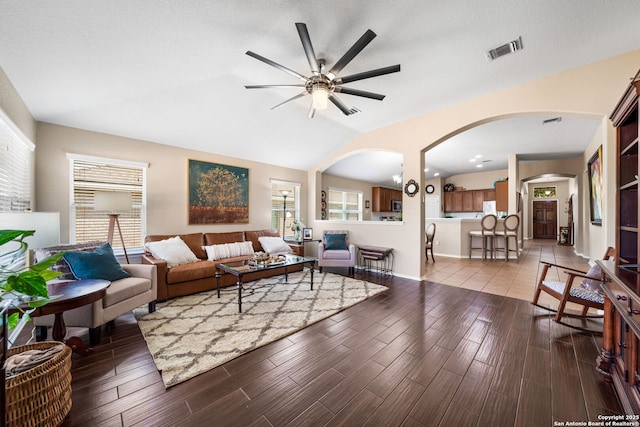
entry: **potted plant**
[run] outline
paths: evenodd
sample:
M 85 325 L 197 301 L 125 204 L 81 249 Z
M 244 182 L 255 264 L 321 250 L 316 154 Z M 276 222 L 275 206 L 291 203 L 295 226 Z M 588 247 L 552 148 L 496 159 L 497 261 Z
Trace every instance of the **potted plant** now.
M 50 301 L 46 281 L 59 277 L 60 273 L 49 270 L 65 253 L 61 253 L 51 256 L 36 264 L 30 265 L 25 262 L 29 245 L 23 239 L 33 235 L 36 231 L 20 230 L 0 230 L 0 323 L 2 323 L 2 356 L 0 363 L 0 426 L 4 427 L 8 423 L 19 424 L 26 419 L 38 420 L 39 425 L 59 424 L 66 416 L 70 407 L 70 350 L 61 353 L 57 356 L 14 377 L 21 380 L 6 379 L 4 364 L 6 358 L 14 351 L 37 349 L 53 343 L 40 343 L 16 347 L 8 351 L 8 348 L 15 340 L 23 327 L 30 319 L 29 313 Z M 37 404 L 29 405 L 22 401 L 26 397 Z M 33 413 L 32 408 L 50 408 Z M 13 328 L 11 336 L 7 332 Z M 8 316 L 9 309 L 14 312 Z
M 50 269 L 65 253 L 60 253 L 49 257 L 33 265 L 27 265 L 24 260 L 28 250 L 28 243 L 24 241 L 25 238 L 34 235 L 35 231 L 23 230 L 0 230 L 0 313 L 4 313 L 13 307 L 17 310 L 8 316 L 8 325 L 11 330 L 20 323 L 24 324 L 30 320 L 29 313 L 48 302 L 50 298 L 48 294 L 46 282 L 59 276 L 61 274 Z

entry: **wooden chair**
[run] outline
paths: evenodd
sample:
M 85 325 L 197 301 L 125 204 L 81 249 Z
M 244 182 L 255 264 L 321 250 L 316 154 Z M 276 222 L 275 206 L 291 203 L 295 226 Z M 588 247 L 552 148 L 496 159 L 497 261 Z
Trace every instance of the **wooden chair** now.
M 544 261 L 539 262 L 544 265 L 536 289 L 532 303 L 537 306 L 556 312 L 555 321 L 559 323 L 564 314 L 564 310 L 568 301 L 583 306 L 581 317 L 603 317 L 600 315 L 587 315 L 589 308 L 604 309 L 604 295 L 599 285 L 604 281 L 604 276 L 599 266 L 595 265 L 587 272 L 582 271 L 567 267 L 562 266 Z M 538 304 L 538 300 L 542 290 L 560 301 L 557 310 L 555 310 Z M 556 268 L 567 276 L 565 282 L 555 281 L 547 278 L 547 274 L 552 267 Z M 615 256 L 615 248 L 609 247 L 602 258 L 606 260 Z M 574 280 L 578 277 L 583 278 L 581 283 L 574 285 Z M 579 317 L 576 314 L 570 316 Z
M 429 252 L 431 253 L 431 257 L 434 263 L 435 261 L 433 250 L 433 242 L 436 230 L 436 223 L 430 223 L 427 227 L 425 234 L 426 239 L 425 242 L 425 255 L 428 262 L 429 256 Z
M 504 238 L 504 248 L 496 249 L 505 252 L 505 261 L 508 261 L 509 257 L 509 252 L 516 252 L 516 260 L 520 259 L 519 258 L 518 235 L 518 230 L 520 222 L 520 217 L 516 214 L 511 214 L 506 217 L 504 221 L 504 230 L 498 231 L 495 232 L 496 237 L 500 237 Z M 514 245 L 514 249 L 509 249 L 509 242 L 512 238 Z
M 485 259 L 488 251 L 491 255 L 491 259 L 495 258 L 495 236 L 496 238 L 495 230 L 497 223 L 497 219 L 496 215 L 488 214 L 481 219 L 481 230 L 475 230 L 469 231 L 469 258 L 471 258 L 471 252 L 475 249 L 481 249 L 483 259 Z M 482 247 L 473 247 L 473 237 L 480 237 L 482 241 Z

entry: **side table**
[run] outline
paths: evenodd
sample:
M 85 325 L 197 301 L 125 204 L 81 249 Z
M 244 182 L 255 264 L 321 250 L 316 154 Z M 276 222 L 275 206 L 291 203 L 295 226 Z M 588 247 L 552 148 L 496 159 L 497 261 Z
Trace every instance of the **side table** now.
M 38 308 L 30 315 L 33 317 L 55 314 L 55 318 L 52 330 L 52 338 L 56 341 L 64 342 L 76 352 L 83 355 L 89 354 L 92 350 L 85 347 L 83 341 L 78 337 L 70 337 L 65 340 L 67 331 L 63 316 L 63 312 L 73 309 L 92 303 L 101 299 L 105 296 L 107 289 L 111 282 L 106 280 L 80 280 L 53 282 L 48 284 L 48 291 L 50 296 L 59 296 L 52 300 L 45 305 Z
M 393 248 L 373 246 L 358 245 L 358 252 L 359 264 L 363 266 L 367 271 L 375 270 L 385 274 L 392 275 L 393 267 Z
M 315 242 L 318 243 L 322 241 L 319 239 L 294 240 L 285 239 L 285 243 L 292 247 L 295 254 L 299 256 L 305 256 L 305 244 Z M 313 256 L 317 256 L 317 251 L 316 254 L 311 255 Z

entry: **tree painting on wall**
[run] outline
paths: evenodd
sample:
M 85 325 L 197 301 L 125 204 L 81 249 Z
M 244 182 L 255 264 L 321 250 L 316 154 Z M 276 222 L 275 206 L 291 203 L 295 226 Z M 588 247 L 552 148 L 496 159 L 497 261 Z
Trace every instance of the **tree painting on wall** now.
M 210 224 L 249 223 L 249 170 L 245 168 L 200 161 L 190 159 L 188 167 L 189 179 L 189 224 Z

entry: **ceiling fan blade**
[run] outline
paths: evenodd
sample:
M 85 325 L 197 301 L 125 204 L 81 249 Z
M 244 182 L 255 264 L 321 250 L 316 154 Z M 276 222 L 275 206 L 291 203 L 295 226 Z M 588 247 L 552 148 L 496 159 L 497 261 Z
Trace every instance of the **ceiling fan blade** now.
M 328 99 L 346 115 L 348 116 L 355 113 L 354 109 L 350 109 L 335 96 L 335 95 L 331 94 Z
M 320 69 L 310 38 L 307 28 L 306 24 L 302 23 L 295 23 L 300 38 L 311 69 L 314 75 L 320 75 Z
M 335 64 L 329 72 L 328 74 L 329 78 L 333 78 L 350 62 L 354 59 L 356 55 L 366 47 L 376 36 L 374 32 L 369 29 L 360 38 Z
M 306 85 L 302 84 L 296 84 L 298 85 L 290 84 L 278 84 L 274 85 L 245 85 L 245 88 L 250 89 L 272 88 L 295 88 L 306 87 Z
M 251 51 L 247 51 L 246 54 L 265 63 L 283 71 L 306 82 L 308 78 L 299 73 L 275 62 L 264 57 Z
M 271 110 L 273 110 L 289 102 L 299 98 L 306 95 L 307 93 L 308 92 L 304 91 L 278 104 L 271 108 Z
M 399 72 L 401 68 L 399 63 L 396 65 L 390 66 L 368 71 L 338 78 L 333 81 L 337 84 L 349 83 L 351 82 L 379 76 L 392 73 Z
M 337 92 L 352 95 L 364 97 L 381 101 L 386 97 L 383 95 L 371 92 L 355 89 L 353 89 L 341 86 L 336 86 L 334 90 Z
M 314 107 L 313 101 L 312 100 L 308 114 L 308 118 L 310 119 L 314 117 L 316 111 Z

